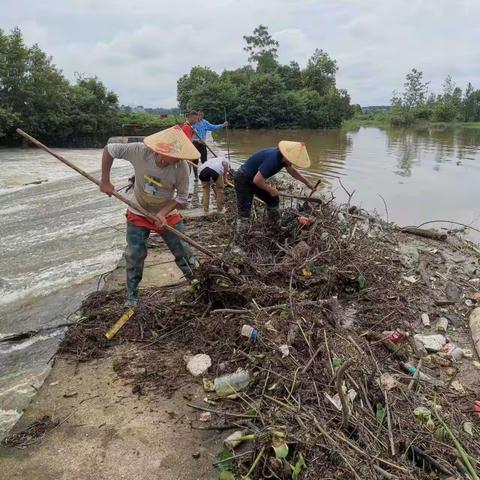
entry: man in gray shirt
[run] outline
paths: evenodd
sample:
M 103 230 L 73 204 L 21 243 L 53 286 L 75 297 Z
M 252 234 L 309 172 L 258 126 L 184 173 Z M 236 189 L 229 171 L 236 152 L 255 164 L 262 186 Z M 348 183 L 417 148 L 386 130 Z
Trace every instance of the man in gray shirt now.
M 181 232 L 185 232 L 185 225 L 176 208 L 188 203 L 189 177 L 189 168 L 185 160 L 199 159 L 200 154 L 179 127 L 175 126 L 145 138 L 143 143 L 109 144 L 104 148 L 102 160 L 102 175 L 100 183 L 100 190 L 108 195 L 113 194 L 114 188 L 110 181 L 110 173 L 114 158 L 127 160 L 133 165 L 135 172 L 135 184 L 130 193 L 130 200 L 157 216 L 161 221 Z M 160 228 L 139 212 L 129 207 L 127 214 L 127 247 L 126 251 L 127 295 L 125 306 L 129 308 L 135 307 L 139 298 L 138 287 L 143 275 L 144 262 L 147 255 L 146 241 L 152 230 L 159 233 L 174 256 L 176 264 L 187 278 L 192 278 L 192 270 L 197 265 L 196 260 L 188 245 L 173 233 Z

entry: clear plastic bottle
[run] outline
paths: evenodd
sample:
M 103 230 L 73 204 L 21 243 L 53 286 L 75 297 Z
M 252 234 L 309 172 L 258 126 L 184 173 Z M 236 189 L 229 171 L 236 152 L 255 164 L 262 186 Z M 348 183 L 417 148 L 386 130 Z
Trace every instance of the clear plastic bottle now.
M 236 372 L 218 377 L 214 381 L 214 387 L 216 392 L 218 396 L 223 397 L 236 393 L 246 388 L 250 381 L 250 376 L 249 371 L 241 370 Z

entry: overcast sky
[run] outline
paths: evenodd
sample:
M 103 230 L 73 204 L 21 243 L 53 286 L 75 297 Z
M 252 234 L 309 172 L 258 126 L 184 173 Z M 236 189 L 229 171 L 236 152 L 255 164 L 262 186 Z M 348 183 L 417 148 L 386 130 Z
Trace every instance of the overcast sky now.
M 250 34 L 259 23 L 268 26 L 273 37 L 280 42 L 279 59 L 285 63 L 295 59 L 303 66 L 316 48 L 325 49 L 338 63 L 337 86 L 348 90 L 354 103 L 369 105 L 388 104 L 394 89 L 401 89 L 406 73 L 413 67 L 423 70 L 426 79 L 431 81 L 432 89 L 438 91 L 444 79 L 449 73 L 462 89 L 469 80 L 480 89 L 480 0 L 215 0 L 193 1 L 136 0 L 0 0 L 0 28 L 7 31 L 16 26 L 20 27 L 28 44 L 37 43 L 52 56 L 56 65 L 72 80 L 75 72 L 97 76 L 119 95 L 122 104 L 169 107 L 176 106 L 176 80 L 194 65 L 208 66 L 219 72 L 247 64 L 247 55 L 243 50 L 243 34 Z

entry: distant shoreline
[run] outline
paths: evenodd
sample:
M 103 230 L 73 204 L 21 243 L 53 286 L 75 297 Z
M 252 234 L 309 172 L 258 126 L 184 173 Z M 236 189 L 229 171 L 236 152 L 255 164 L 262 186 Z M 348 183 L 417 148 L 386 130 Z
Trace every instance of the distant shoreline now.
M 413 129 L 411 130 L 426 128 L 440 128 L 444 129 L 451 128 L 465 128 L 480 129 L 480 122 L 442 122 L 422 121 L 418 121 L 408 126 L 403 127 L 391 125 L 389 118 L 381 119 L 354 119 L 344 121 L 341 128 L 348 129 L 358 127 L 376 127 L 398 129 Z

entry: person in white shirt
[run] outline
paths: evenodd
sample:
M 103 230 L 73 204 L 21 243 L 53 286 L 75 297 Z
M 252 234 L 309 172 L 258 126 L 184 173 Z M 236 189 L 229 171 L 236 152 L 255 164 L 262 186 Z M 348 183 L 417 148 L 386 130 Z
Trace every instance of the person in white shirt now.
M 203 191 L 202 203 L 205 213 L 209 212 L 210 200 L 210 188 L 213 184 L 213 189 L 216 196 L 217 211 L 222 214 L 224 210 L 224 187 L 228 182 L 227 177 L 230 167 L 229 163 L 222 155 L 208 160 L 199 167 L 199 178 L 202 183 Z

